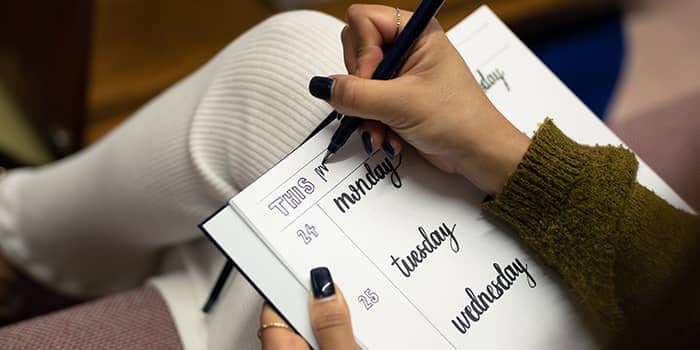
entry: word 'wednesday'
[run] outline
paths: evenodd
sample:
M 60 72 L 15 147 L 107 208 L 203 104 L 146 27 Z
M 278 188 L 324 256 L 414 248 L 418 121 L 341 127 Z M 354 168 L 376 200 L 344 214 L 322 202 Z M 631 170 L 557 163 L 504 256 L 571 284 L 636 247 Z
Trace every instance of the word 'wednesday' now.
M 476 293 L 470 288 L 465 288 L 469 301 L 459 313 L 451 322 L 460 334 L 464 334 L 480 320 L 483 314 L 487 312 L 493 304 L 505 294 L 514 284 L 520 275 L 524 274 L 527 278 L 528 287 L 533 288 L 537 285 L 534 278 L 528 270 L 528 265 L 523 263 L 516 257 L 512 263 L 503 268 L 497 263 L 492 264 L 498 275 L 480 292 Z

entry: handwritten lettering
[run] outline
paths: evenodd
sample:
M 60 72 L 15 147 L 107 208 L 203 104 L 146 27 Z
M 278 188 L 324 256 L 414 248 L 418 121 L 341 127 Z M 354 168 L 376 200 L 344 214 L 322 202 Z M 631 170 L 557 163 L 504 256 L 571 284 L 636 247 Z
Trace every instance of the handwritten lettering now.
M 478 322 L 486 311 L 511 288 L 519 276 L 523 274 L 527 275 L 527 283 L 530 288 L 536 287 L 536 281 L 527 268 L 527 264 L 524 264 L 516 257 L 512 263 L 503 268 L 497 263 L 492 264 L 498 275 L 486 286 L 484 291 L 482 291 L 477 294 L 469 287 L 465 288 L 465 292 L 469 300 L 468 302 L 455 318 L 451 321 L 454 327 L 462 334 L 466 334 L 468 330 Z
M 401 156 L 399 155 L 397 164 L 392 163 L 392 159 L 386 158 L 373 168 L 366 162 L 364 163 L 365 173 L 363 177 L 361 177 L 348 186 L 349 192 L 343 192 L 333 200 L 339 210 L 344 213 L 350 209 L 350 207 L 358 202 L 365 196 L 382 180 L 388 177 L 395 188 L 400 188 L 402 185 L 400 176 L 398 170 L 401 164 Z
M 325 182 L 327 182 L 326 177 L 325 177 L 327 172 L 329 172 L 329 170 L 326 164 L 322 164 L 319 166 L 314 168 L 314 172 Z
M 277 211 L 285 216 L 289 215 L 290 211 L 298 207 L 306 197 L 314 192 L 315 188 L 314 183 L 303 177 L 298 179 L 296 185 L 292 186 L 279 196 L 274 199 L 268 204 L 268 208 L 273 211 L 277 210 Z
M 460 249 L 459 244 L 454 234 L 456 225 L 452 225 L 451 229 L 444 221 L 440 227 L 429 234 L 428 235 L 423 227 L 418 227 L 418 231 L 423 239 L 420 243 L 416 245 L 416 249 L 411 251 L 407 254 L 405 259 L 396 257 L 391 254 L 391 265 L 396 267 L 400 271 L 404 277 L 409 278 L 422 262 L 428 258 L 430 254 L 434 253 L 444 242 L 449 241 L 450 247 L 454 253 L 458 253 Z
M 510 87 L 505 77 L 505 72 L 499 69 L 495 69 L 494 71 L 485 75 L 480 70 L 476 70 L 479 77 L 479 83 L 484 93 L 488 92 L 490 89 L 500 81 L 502 81 L 508 91 L 510 91 Z

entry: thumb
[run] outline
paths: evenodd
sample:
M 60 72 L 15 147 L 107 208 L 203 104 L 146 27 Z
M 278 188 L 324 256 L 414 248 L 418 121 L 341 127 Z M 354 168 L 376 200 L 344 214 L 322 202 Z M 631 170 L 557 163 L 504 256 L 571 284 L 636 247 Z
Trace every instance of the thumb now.
M 312 77 L 309 86 L 310 93 L 315 97 L 326 100 L 339 112 L 345 115 L 355 116 L 379 121 L 391 126 L 389 118 L 396 114 L 404 105 L 407 95 L 403 84 L 399 83 L 400 78 L 389 80 L 378 80 L 366 79 L 351 75 L 335 75 L 328 77 Z
M 310 270 L 313 296 L 310 302 L 310 316 L 313 329 L 320 346 L 320 350 L 358 350 L 354 337 L 349 310 L 341 291 L 334 285 L 329 270 L 325 267 L 321 267 Z

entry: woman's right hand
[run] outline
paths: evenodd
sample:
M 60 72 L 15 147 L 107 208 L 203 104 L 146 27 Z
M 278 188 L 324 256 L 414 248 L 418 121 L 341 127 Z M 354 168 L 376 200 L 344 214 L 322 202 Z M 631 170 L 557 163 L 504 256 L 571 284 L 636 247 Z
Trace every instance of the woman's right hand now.
M 379 5 L 353 5 L 346 12 L 347 25 L 342 33 L 346 68 L 355 75 L 335 75 L 329 78 L 315 76 L 309 85 L 313 96 L 326 99 L 338 112 L 367 119 L 361 128 L 363 140 L 368 151 L 381 147 L 392 157 L 400 152 L 403 140 L 413 146 L 429 161 L 443 171 L 462 174 L 483 191 L 493 194 L 500 192 L 507 178 L 515 169 L 529 146 L 530 140 L 507 121 L 485 96 L 458 52 L 448 40 L 438 22 L 433 19 L 413 48 L 397 78 L 385 81 L 369 80 L 383 56 L 382 48 L 392 44 L 396 31 L 396 9 Z M 401 11 L 401 20 L 403 24 L 409 20 L 411 12 Z

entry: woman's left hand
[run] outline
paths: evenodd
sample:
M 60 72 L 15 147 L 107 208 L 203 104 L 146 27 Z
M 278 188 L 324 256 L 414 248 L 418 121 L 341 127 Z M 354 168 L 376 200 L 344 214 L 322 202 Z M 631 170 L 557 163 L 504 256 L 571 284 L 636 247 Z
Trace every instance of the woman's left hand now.
M 311 270 L 312 295 L 310 299 L 310 316 L 313 330 L 321 350 L 359 350 L 354 338 L 349 310 L 342 293 L 333 282 L 329 271 L 326 267 L 322 267 Z M 263 350 L 309 350 L 309 346 L 303 338 L 294 332 L 269 304 L 264 303 L 260 317 L 261 326 L 259 334 Z

